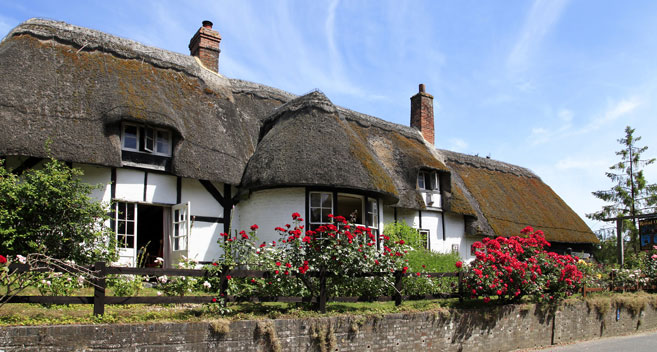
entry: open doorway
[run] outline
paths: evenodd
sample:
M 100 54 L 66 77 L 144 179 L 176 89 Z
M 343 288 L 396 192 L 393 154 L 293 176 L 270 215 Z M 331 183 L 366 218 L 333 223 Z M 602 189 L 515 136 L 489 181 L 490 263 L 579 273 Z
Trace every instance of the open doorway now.
M 137 267 L 153 267 L 157 266 L 155 261 L 157 257 L 164 258 L 164 242 L 166 238 L 164 234 L 163 222 L 169 219 L 164 219 L 164 208 L 160 206 L 142 204 L 138 204 L 137 209 L 139 221 L 137 223 Z

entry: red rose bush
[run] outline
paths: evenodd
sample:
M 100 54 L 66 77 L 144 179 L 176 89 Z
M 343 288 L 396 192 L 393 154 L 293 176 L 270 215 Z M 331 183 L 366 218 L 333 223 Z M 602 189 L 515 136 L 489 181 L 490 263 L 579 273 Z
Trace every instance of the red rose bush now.
M 472 298 L 483 297 L 484 301 L 488 302 L 492 296 L 497 296 L 499 300 L 507 302 L 517 300 L 524 296 L 528 296 L 537 301 L 553 301 L 571 295 L 579 289 L 582 278 L 582 274 L 577 267 L 578 258 L 568 255 L 562 255 L 544 250 L 551 245 L 545 238 L 542 231 L 534 231 L 530 226 L 521 231 L 521 236 L 490 238 L 485 238 L 480 242 L 476 242 L 472 245 L 476 259 L 467 266 L 464 266 L 466 291 Z

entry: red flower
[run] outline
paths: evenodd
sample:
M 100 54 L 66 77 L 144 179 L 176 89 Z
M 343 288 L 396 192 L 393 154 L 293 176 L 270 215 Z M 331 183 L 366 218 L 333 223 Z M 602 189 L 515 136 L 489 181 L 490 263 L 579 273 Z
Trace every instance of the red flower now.
M 398 242 L 400 245 L 404 245 L 405 243 L 406 242 L 402 239 Z
M 212 263 L 213 266 L 216 266 L 219 265 L 215 262 Z
M 231 280 L 232 278 L 232 276 L 230 275 L 226 275 L 226 280 Z
M 297 220 L 301 222 L 305 220 L 304 219 L 299 217 Z M 300 227 L 303 228 L 303 226 Z
M 250 228 L 253 232 L 254 231 L 258 229 L 259 228 L 257 224 L 253 224 Z
M 243 239 L 249 239 L 249 237 L 246 233 L 245 231 L 241 231 L 240 233 Z
M 0 255 L 0 264 L 4 264 L 7 263 L 7 258 L 4 256 Z
M 275 274 L 279 274 L 279 270 L 275 270 Z
M 377 265 L 379 265 L 379 261 L 378 260 L 374 260 L 374 263 Z
M 292 215 L 293 220 L 295 220 L 300 217 L 300 214 L 298 212 L 294 212 Z
M 455 264 L 456 268 L 460 268 L 458 269 L 462 268 L 463 263 L 461 261 L 457 261 Z
M 406 273 L 408 269 L 407 265 L 406 267 L 405 265 L 402 269 L 402 273 Z
M 489 303 L 490 302 L 490 298 L 488 297 L 484 297 L 483 301 L 486 303 Z
M 421 275 L 419 271 L 418 273 L 417 271 L 416 276 L 420 276 Z
M 289 262 L 285 264 L 287 268 L 291 268 L 292 266 Z
M 217 302 L 217 299 L 216 298 L 212 298 L 212 302 L 215 303 Z
M 289 275 L 289 271 L 287 269 L 284 273 L 285 275 Z
M 266 246 L 266 243 L 263 242 L 260 246 L 260 248 L 262 248 Z
M 252 278 L 251 281 L 251 283 L 256 283 L 256 279 L 254 278 Z

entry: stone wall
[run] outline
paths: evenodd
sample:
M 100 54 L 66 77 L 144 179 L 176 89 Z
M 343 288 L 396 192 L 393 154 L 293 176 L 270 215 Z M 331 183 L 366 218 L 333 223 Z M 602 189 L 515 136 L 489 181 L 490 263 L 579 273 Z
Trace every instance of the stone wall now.
M 642 312 L 633 316 L 629 310 L 621 309 L 618 321 L 616 308 L 601 315 L 582 301 L 564 305 L 554 315 L 531 305 L 504 306 L 481 309 L 458 309 L 364 317 L 360 316 L 307 319 L 288 319 L 226 322 L 221 320 L 214 322 L 168 323 L 111 325 L 38 326 L 34 327 L 0 327 L 0 352 L 19 351 L 404 351 L 503 351 L 626 334 L 657 328 L 657 312 L 648 304 Z

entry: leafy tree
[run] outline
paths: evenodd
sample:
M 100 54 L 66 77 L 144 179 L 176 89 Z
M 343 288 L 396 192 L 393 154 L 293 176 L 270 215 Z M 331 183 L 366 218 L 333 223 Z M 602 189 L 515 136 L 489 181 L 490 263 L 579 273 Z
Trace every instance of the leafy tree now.
M 81 170 L 69 167 L 61 162 L 51 159 L 40 169 L 31 169 L 24 173 L 20 177 L 7 171 L 4 165 L 0 162 L 0 253 L 7 255 L 26 255 L 32 253 L 39 253 L 55 258 L 74 261 L 79 264 L 87 264 L 97 260 L 115 260 L 115 248 L 114 237 L 105 224 L 108 219 L 108 209 L 90 197 L 90 192 L 96 187 L 80 181 Z
M 649 148 L 646 146 L 640 147 L 636 144 L 642 137 L 634 137 L 635 130 L 628 126 L 625 129 L 625 136 L 617 141 L 624 147 L 616 153 L 622 160 L 610 167 L 606 175 L 615 185 L 611 189 L 592 192 L 594 196 L 611 204 L 603 206 L 602 210 L 586 215 L 591 219 L 600 220 L 618 217 L 639 215 L 650 211 L 657 203 L 657 184 L 649 185 L 644 177 L 643 168 L 655 162 L 655 158 L 642 160 L 641 155 Z M 637 219 L 633 218 L 624 220 L 623 227 L 630 236 L 630 244 L 634 252 L 639 252 L 639 245 Z

